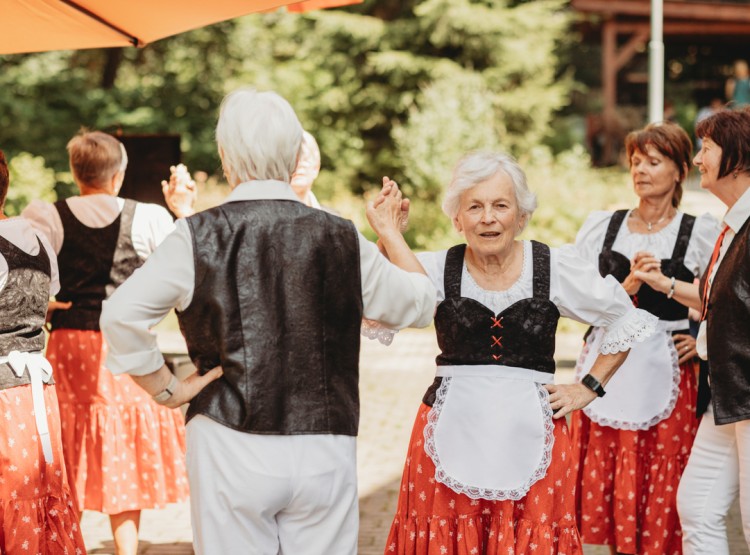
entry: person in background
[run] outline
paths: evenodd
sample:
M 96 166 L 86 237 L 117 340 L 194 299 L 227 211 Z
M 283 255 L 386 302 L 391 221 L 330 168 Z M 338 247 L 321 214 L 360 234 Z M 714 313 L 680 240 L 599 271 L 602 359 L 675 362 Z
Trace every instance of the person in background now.
M 184 419 L 180 412 L 159 405 L 142 392 L 129 376 L 113 376 L 104 365 L 107 347 L 98 326 L 102 303 L 122 282 L 136 270 L 174 228 L 172 218 L 163 207 L 117 197 L 127 164 L 127 152 L 118 140 L 106 133 L 84 131 L 72 138 L 67 146 L 72 174 L 81 195 L 51 204 L 34 200 L 22 213 L 48 239 L 59 260 L 61 289 L 57 295 L 50 321 L 51 330 L 47 355 L 55 370 L 62 426 L 63 447 L 69 480 L 74 490 L 78 510 L 93 510 L 109 514 L 117 555 L 136 555 L 141 511 L 184 500 L 189 495 L 184 459 Z M 193 185 L 181 167 L 162 188 L 169 205 L 178 216 L 191 214 L 195 194 Z
M 352 222 L 302 203 L 289 184 L 297 163 L 303 134 L 300 122 L 288 102 L 275 93 L 243 88 L 228 95 L 222 103 L 216 133 L 219 154 L 231 192 L 223 204 L 177 222 L 177 227 L 145 264 L 104 303 L 100 324 L 110 347 L 108 366 L 115 374 L 131 374 L 141 387 L 167 406 L 177 407 L 188 401 L 187 452 L 195 552 L 199 555 L 241 553 L 276 554 L 355 555 L 359 524 L 356 469 L 356 439 L 359 415 L 358 372 L 360 323 L 363 316 L 395 328 L 429 325 L 434 307 L 436 292 L 407 247 L 391 257 L 411 268 L 407 272 L 388 262 L 356 229 Z M 175 307 L 197 374 L 179 382 L 165 367 L 150 328 Z M 394 229 L 402 203 L 393 196 L 379 209 L 385 228 Z
M 320 151 L 316 140 L 309 132 L 304 131 L 297 165 L 292 175 L 290 185 L 301 202 L 310 207 L 317 208 L 322 208 L 312 190 L 312 185 L 319 174 L 321 161 Z
M 613 276 L 621 283 L 635 305 L 659 318 L 658 333 L 634 346 L 627 360 L 610 384 L 608 394 L 572 417 L 572 435 L 575 446 L 573 462 L 578 468 L 577 513 L 584 543 L 609 545 L 612 552 L 629 554 L 681 552 L 680 524 L 676 513 L 676 492 L 699 423 L 695 415 L 696 389 L 695 340 L 689 335 L 688 302 L 682 293 L 705 269 L 719 229 L 716 220 L 708 214 L 695 217 L 678 210 L 693 150 L 687 133 L 675 123 L 656 123 L 629 134 L 625 141 L 631 178 L 638 201 L 636 209 L 592 212 L 577 235 L 576 248 L 585 259 L 597 265 L 601 274 Z M 594 328 L 587 336 L 577 367 L 578 379 L 586 375 L 601 340 L 602 330 Z M 662 280 L 648 284 L 639 275 L 652 270 L 660 272 Z
M 745 60 L 738 60 L 734 62 L 733 71 L 733 77 L 728 79 L 725 86 L 726 97 L 731 108 L 741 108 L 746 105 L 750 104 L 750 68 Z
M 3 211 L 9 187 L 9 171 L 4 152 L 0 152 L 0 446 L 0 553 L 12 555 L 24 553 L 61 554 L 85 553 L 85 548 L 64 462 L 60 425 L 60 415 L 51 367 L 43 354 L 45 342 L 44 326 L 49 297 L 60 289 L 56 257 L 46 238 L 21 217 L 8 218 Z

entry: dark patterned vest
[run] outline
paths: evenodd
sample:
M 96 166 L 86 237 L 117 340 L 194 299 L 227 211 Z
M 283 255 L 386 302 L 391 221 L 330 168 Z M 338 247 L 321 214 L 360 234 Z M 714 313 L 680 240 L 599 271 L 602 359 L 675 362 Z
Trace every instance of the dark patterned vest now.
M 618 210 L 613 214 L 606 232 L 602 250 L 599 256 L 599 269 L 602 276 L 612 275 L 621 283 L 626 279 L 630 272 L 631 262 L 626 256 L 612 249 L 618 233 L 626 218 L 628 210 Z M 673 299 L 668 299 L 666 294 L 657 291 L 646 284 L 642 284 L 636 296 L 631 297 L 636 306 L 647 311 L 663 320 L 674 321 L 688 319 L 688 308 Z M 661 270 L 665 276 L 692 283 L 695 277 L 693 273 L 684 265 L 684 260 L 696 218 L 687 214 L 683 214 L 674 248 L 670 258 L 661 260 Z
M 49 296 L 51 273 L 51 266 L 48 254 L 38 238 L 39 252 L 35 255 L 30 255 L 0 235 L 0 252 L 8 264 L 8 277 L 5 285 L 0 291 L 0 356 L 6 356 L 12 351 L 30 352 L 43 350 L 45 345 L 44 326 Z M 30 383 L 28 370 L 19 379 L 7 364 L 0 364 L 0 390 Z
M 261 434 L 357 434 L 359 416 L 358 365 L 362 300 L 358 235 L 352 222 L 290 200 L 251 200 L 227 203 L 187 218 L 192 237 L 195 263 L 195 289 L 190 305 L 178 316 L 191 358 L 201 373 L 221 364 L 224 374 L 191 401 L 186 418 L 202 414 L 235 430 Z
M 715 422 L 720 425 L 750 419 L 750 217 L 735 236 L 718 268 L 710 290 L 707 317 L 707 330 L 708 363 Z M 705 272 L 699 289 L 702 293 L 707 277 Z
M 533 296 L 516 302 L 498 314 L 476 300 L 461 296 L 461 281 L 466 245 L 457 245 L 448 250 L 444 275 L 445 299 L 438 305 L 434 319 L 440 352 L 436 359 L 437 366 L 474 365 L 498 365 L 524 368 L 554 374 L 555 335 L 560 314 L 556 306 L 550 299 L 550 251 L 547 245 L 532 240 L 533 266 Z M 437 377 L 423 398 L 424 404 L 432 405 L 443 378 Z
M 126 198 L 122 211 L 113 222 L 103 228 L 92 228 L 85 225 L 76 218 L 65 200 L 54 203 L 62 222 L 64 235 L 63 244 L 58 256 L 61 290 L 55 298 L 59 301 L 72 301 L 72 307 L 67 310 L 57 310 L 52 314 L 51 329 L 99 330 L 99 319 L 101 312 L 102 302 L 144 262 L 138 255 L 133 245 L 131 236 L 133 219 L 137 203 Z

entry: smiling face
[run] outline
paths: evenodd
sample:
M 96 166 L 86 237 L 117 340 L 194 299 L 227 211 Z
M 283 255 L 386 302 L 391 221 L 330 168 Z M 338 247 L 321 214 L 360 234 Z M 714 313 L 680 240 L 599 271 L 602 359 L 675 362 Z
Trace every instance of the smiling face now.
M 719 175 L 722 158 L 722 148 L 709 137 L 704 137 L 700 151 L 696 155 L 693 160 L 700 173 L 701 177 L 700 186 L 708 191 L 713 192 L 716 185 L 719 181 Z
M 630 171 L 635 193 L 642 199 L 667 196 L 672 197 L 674 190 L 680 179 L 680 171 L 674 161 L 660 152 L 653 145 L 647 144 L 644 152 L 638 149 L 634 150 L 630 160 Z
M 522 230 L 525 217 L 520 211 L 511 179 L 503 172 L 499 172 L 488 179 L 463 192 L 460 197 L 458 213 L 453 221 L 457 230 L 463 233 L 470 248 L 479 256 L 489 256 L 501 254 L 511 247 L 516 236 Z

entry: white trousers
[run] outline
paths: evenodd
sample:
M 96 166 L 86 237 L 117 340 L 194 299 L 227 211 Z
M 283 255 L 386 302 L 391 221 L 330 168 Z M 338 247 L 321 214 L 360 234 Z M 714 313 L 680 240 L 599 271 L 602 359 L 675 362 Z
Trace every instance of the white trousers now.
M 726 515 L 739 492 L 744 535 L 750 548 L 750 421 L 743 421 L 719 426 L 715 424 L 711 407 L 702 418 L 689 459 L 678 489 L 677 504 L 683 535 L 683 555 L 726 555 L 730 554 L 727 540 Z
M 197 555 L 356 555 L 359 521 L 356 470 L 356 438 L 342 435 L 300 435 L 290 436 L 250 434 L 236 431 L 203 416 L 196 416 L 187 424 L 187 467 L 191 493 L 191 519 L 194 537 L 194 549 Z

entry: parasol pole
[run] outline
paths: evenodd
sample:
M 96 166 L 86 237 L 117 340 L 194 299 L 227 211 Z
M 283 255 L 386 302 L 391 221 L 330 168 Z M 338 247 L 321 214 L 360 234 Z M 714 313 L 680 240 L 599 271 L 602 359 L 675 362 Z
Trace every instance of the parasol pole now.
M 664 120 L 664 53 L 663 30 L 663 0 L 651 0 L 651 38 L 649 44 L 649 78 L 648 97 L 649 123 L 658 122 Z

